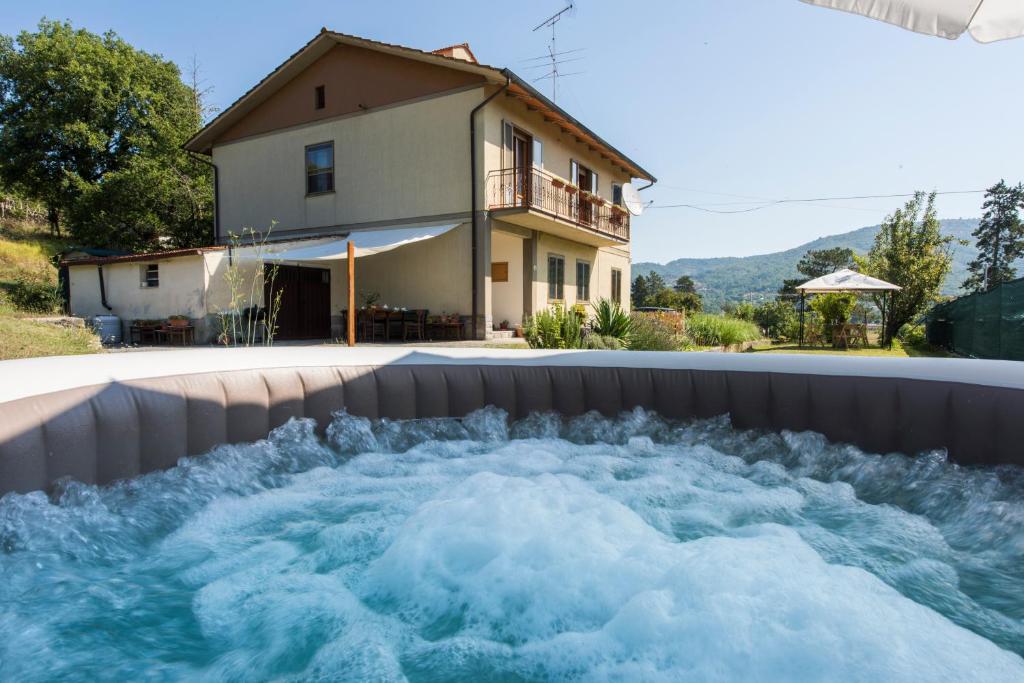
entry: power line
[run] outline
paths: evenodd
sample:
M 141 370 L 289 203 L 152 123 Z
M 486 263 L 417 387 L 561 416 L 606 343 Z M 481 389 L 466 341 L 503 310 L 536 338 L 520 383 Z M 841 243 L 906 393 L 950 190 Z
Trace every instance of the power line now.
M 747 204 L 751 202 L 720 203 L 711 205 L 677 204 L 658 205 L 653 203 L 647 208 L 654 209 L 679 208 L 688 208 L 709 213 L 728 214 L 748 213 L 783 204 L 812 203 L 817 202 L 872 199 L 886 199 L 912 197 L 917 193 L 900 193 L 898 194 L 870 195 L 863 195 L 836 197 L 792 198 L 765 201 L 767 202 L 757 206 L 731 210 L 722 210 L 710 208 L 708 206 Z M 986 190 L 966 190 L 964 191 L 947 191 L 935 192 L 936 195 L 972 194 L 983 194 Z M 712 194 L 726 194 L 724 193 L 708 193 Z

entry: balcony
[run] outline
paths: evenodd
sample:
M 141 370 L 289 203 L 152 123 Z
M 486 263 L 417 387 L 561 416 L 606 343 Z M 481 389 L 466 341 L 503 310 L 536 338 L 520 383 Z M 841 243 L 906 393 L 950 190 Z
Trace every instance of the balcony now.
M 574 240 L 600 246 L 619 245 L 630 242 L 630 217 L 624 208 L 611 204 L 598 196 L 581 190 L 561 179 L 538 169 L 503 169 L 490 172 L 487 177 L 487 205 L 489 210 L 499 212 L 502 219 L 530 228 L 553 233 Z

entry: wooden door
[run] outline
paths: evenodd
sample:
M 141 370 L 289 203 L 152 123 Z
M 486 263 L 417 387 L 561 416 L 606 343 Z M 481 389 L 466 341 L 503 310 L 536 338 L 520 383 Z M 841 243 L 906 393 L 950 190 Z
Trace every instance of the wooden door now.
M 329 269 L 292 266 L 278 266 L 273 283 L 269 282 L 269 274 L 272 266 L 266 266 L 267 280 L 264 293 L 267 306 L 280 294 L 280 306 L 277 314 L 275 339 L 326 339 L 330 337 L 330 273 Z
M 516 202 L 517 205 L 530 205 L 530 170 L 532 166 L 532 138 L 516 130 L 513 137 L 513 165 L 515 177 L 514 181 Z
M 593 205 L 587 200 L 582 197 L 582 191 L 592 191 L 594 183 L 594 175 L 592 171 L 581 165 L 578 168 L 578 179 L 577 184 L 581 191 L 581 196 L 579 196 L 578 213 L 578 219 L 580 223 L 587 225 L 591 224 L 593 215 Z

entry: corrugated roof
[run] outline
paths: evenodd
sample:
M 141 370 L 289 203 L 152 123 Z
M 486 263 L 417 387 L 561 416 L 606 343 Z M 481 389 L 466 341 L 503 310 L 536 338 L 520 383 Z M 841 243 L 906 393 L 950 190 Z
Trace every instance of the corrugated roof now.
M 186 256 L 201 255 L 207 252 L 224 250 L 225 246 L 212 246 L 208 247 L 182 249 L 115 256 L 95 257 L 76 259 L 65 259 L 61 260 L 62 265 L 101 265 L 126 262 L 147 261 L 163 260 L 173 258 Z

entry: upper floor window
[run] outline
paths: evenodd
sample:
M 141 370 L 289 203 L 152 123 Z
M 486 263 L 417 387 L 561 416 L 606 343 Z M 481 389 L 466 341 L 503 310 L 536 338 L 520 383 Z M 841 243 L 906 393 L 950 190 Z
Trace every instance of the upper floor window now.
M 613 183 L 611 187 L 612 187 L 612 201 L 614 205 L 623 206 L 623 198 L 622 185 L 618 183 Z
M 306 191 L 308 195 L 334 191 L 334 151 L 333 142 L 327 142 L 306 147 L 305 154 L 305 162 L 307 178 Z
M 140 266 L 140 287 L 147 288 L 159 287 L 159 264 L 152 263 L 154 264 L 144 264 Z
M 321 109 L 325 108 L 326 101 L 325 100 L 325 85 L 320 85 L 315 87 L 315 109 Z

